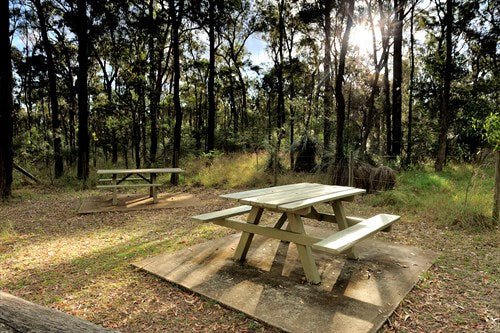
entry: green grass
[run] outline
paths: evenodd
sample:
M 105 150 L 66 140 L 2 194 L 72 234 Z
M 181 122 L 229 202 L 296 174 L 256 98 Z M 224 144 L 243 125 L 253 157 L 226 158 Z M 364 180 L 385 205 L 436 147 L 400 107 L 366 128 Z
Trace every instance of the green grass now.
M 493 179 L 489 168 L 473 166 L 466 164 L 449 166 L 442 172 L 435 172 L 430 166 L 419 170 L 402 171 L 398 176 L 396 188 L 393 190 L 379 193 L 370 197 L 369 202 L 375 206 L 389 206 L 403 212 L 412 212 L 424 218 L 429 218 L 440 225 L 459 226 L 469 229 L 486 228 L 491 226 L 491 213 L 493 194 Z

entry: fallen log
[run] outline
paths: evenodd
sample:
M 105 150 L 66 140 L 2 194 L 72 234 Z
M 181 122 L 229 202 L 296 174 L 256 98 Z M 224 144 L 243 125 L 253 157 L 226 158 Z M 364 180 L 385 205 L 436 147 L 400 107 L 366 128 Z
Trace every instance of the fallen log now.
M 21 167 L 15 163 L 13 165 L 14 169 L 18 171 L 24 175 L 25 176 L 29 178 L 37 183 L 40 183 L 40 181 L 33 175 L 26 170 Z
M 0 331 L 12 333 L 38 332 L 57 333 L 70 332 L 91 333 L 105 333 L 116 332 L 102 327 L 87 321 L 53 309 L 48 308 L 38 305 L 17 297 L 0 291 Z

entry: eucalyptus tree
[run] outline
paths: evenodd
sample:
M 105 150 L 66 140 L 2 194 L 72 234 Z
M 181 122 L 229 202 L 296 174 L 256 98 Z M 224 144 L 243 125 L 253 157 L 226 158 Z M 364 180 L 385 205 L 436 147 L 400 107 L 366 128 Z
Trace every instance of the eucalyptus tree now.
M 403 34 L 403 25 L 405 14 L 404 9 L 405 11 L 406 0 L 394 0 L 394 12 L 393 41 L 393 61 L 392 102 L 392 141 L 391 156 L 401 156 L 402 142 L 402 75 L 403 65 L 402 56 Z
M 184 84 L 187 95 L 185 99 L 190 103 L 191 115 L 192 120 L 190 124 L 192 136 L 195 141 L 195 148 L 198 152 L 202 150 L 202 139 L 207 138 L 203 135 L 206 130 L 206 118 L 204 112 L 207 107 L 207 103 L 206 86 L 208 78 L 208 60 L 203 57 L 206 52 L 206 45 L 199 40 L 193 31 L 187 31 L 183 34 L 186 47 L 186 58 L 183 64 Z
M 54 155 L 54 174 L 56 179 L 62 176 L 64 170 L 62 152 L 62 147 L 61 118 L 58 98 L 56 70 L 54 61 L 53 50 L 53 46 L 48 35 L 49 31 L 48 24 L 49 26 L 47 11 L 49 9 L 50 2 L 44 2 L 42 6 L 41 0 L 32 0 L 38 17 L 40 33 L 42 38 L 42 44 L 46 57 L 46 61 L 49 84 L 48 86 L 51 109 L 52 131 L 52 136 Z
M 306 26 L 300 18 L 300 12 L 297 7 L 292 3 L 285 3 L 285 12 L 287 19 L 285 26 L 285 45 L 288 57 L 287 58 L 284 70 L 287 72 L 286 79 L 288 83 L 289 127 L 289 141 L 290 147 L 294 146 L 296 125 L 296 115 L 297 111 L 294 104 L 297 92 L 296 76 L 300 77 L 303 72 L 303 63 L 301 63 L 297 53 L 298 45 L 301 41 L 299 36 L 310 33 Z M 290 148 L 290 165 L 292 169 L 294 166 L 294 154 Z
M 79 179 L 85 180 L 89 177 L 90 146 L 89 123 L 88 87 L 89 50 L 89 19 L 87 15 L 87 0 L 77 0 L 75 13 L 79 23 L 76 26 L 75 33 L 78 40 L 78 64 L 77 83 L 78 105 L 78 156 L 77 175 Z
M 205 0 L 201 1 L 191 1 L 187 4 L 186 13 L 193 22 L 199 25 L 208 36 L 209 52 L 209 73 L 207 86 L 208 106 L 206 152 L 214 151 L 215 147 L 216 113 L 217 109 L 216 102 L 216 88 L 215 84 L 216 72 L 216 53 L 221 44 L 221 32 L 225 27 L 227 19 L 228 13 L 232 11 L 237 0 L 226 1 L 218 0 Z
M 183 116 L 181 107 L 180 96 L 180 86 L 179 86 L 181 77 L 180 58 L 180 50 L 179 31 L 181 27 L 184 13 L 184 0 L 169 0 L 169 16 L 171 23 L 171 40 L 173 60 L 173 98 L 175 114 L 174 141 L 173 145 L 172 166 L 174 168 L 179 166 L 179 162 L 181 146 L 181 136 L 182 120 Z M 178 184 L 178 174 L 173 173 L 171 177 L 171 182 L 174 186 Z
M 161 100 L 162 90 L 165 75 L 167 74 L 168 66 L 170 62 L 171 50 L 172 44 L 167 44 L 169 38 L 171 22 L 164 1 L 159 1 L 159 5 L 156 0 L 149 0 L 148 7 L 148 15 L 147 19 L 148 27 L 148 42 L 149 64 L 149 105 L 151 133 L 150 138 L 150 163 L 155 163 L 158 146 L 158 119 L 159 105 Z
M 12 75 L 11 54 L 10 31 L 10 12 L 8 0 L 2 0 L 0 3 L 0 195 L 3 199 L 7 199 L 11 194 L 13 163 L 13 103 L 12 90 L 13 86 Z
M 252 3 L 247 0 L 235 2 L 233 10 L 229 11 L 226 18 L 226 29 L 221 29 L 221 35 L 225 42 L 222 50 L 221 55 L 229 69 L 236 75 L 239 87 L 235 87 L 237 81 L 230 78 L 230 92 L 234 94 L 237 89 L 241 98 L 241 108 L 237 108 L 236 105 L 232 105 L 233 119 L 233 130 L 236 135 L 238 133 L 240 124 L 246 126 L 248 125 L 247 108 L 247 86 L 246 79 L 243 73 L 245 65 L 249 65 L 249 61 L 245 52 L 245 47 L 246 43 L 252 34 L 261 29 L 258 23 L 257 16 L 252 9 Z
M 363 113 L 361 136 L 361 145 L 360 150 L 363 155 L 367 154 L 367 145 L 371 131 L 374 125 L 376 111 L 375 104 L 375 100 L 380 90 L 379 87 L 379 77 L 382 70 L 388 60 L 389 46 L 389 33 L 390 22 L 384 19 L 387 15 L 388 10 L 386 5 L 383 0 L 378 0 L 378 4 L 371 0 L 366 0 L 366 9 L 368 17 L 368 21 L 372 35 L 372 58 L 374 69 L 371 80 L 371 88 L 369 96 L 366 103 L 366 110 L 368 111 Z M 380 19 L 379 26 L 381 38 L 381 42 L 377 41 L 377 34 L 375 29 L 374 16 L 375 9 L 378 9 Z M 380 56 L 378 50 L 382 50 Z
M 321 0 L 310 3 L 304 2 L 300 15 L 303 21 L 307 24 L 315 23 L 321 27 L 324 35 L 323 55 L 323 74 L 320 80 L 323 84 L 323 155 L 322 159 L 325 166 L 328 161 L 328 155 L 331 143 L 332 129 L 332 111 L 334 91 L 332 83 L 332 44 L 334 43 L 332 40 L 332 13 L 336 6 L 334 0 Z
M 452 53 L 453 47 L 452 43 L 453 25 L 453 0 L 446 0 L 446 9 L 444 21 L 445 27 L 445 39 L 446 47 L 445 64 L 443 74 L 443 87 L 440 113 L 439 118 L 439 131 L 437 155 L 435 163 L 435 171 L 442 171 L 446 158 L 447 137 L 448 133 L 450 112 L 450 95 L 452 75 L 452 68 L 453 64 Z
M 285 128 L 286 120 L 284 81 L 283 67 L 284 65 L 285 31 L 286 22 L 285 1 L 280 0 L 276 1 L 265 1 L 259 4 L 263 22 L 263 30 L 267 39 L 269 49 L 273 63 L 273 67 L 265 78 L 268 82 L 264 85 L 269 88 L 268 113 L 269 122 L 273 117 L 275 122 L 275 126 L 269 126 L 269 138 L 274 138 L 270 131 L 275 132 L 275 142 L 273 161 L 272 165 L 275 172 L 277 169 L 277 157 L 281 148 L 281 144 L 286 132 Z M 276 96 L 276 103 L 271 104 L 271 98 L 274 92 Z M 274 118 L 270 113 L 272 105 L 274 108 Z M 274 75 L 274 78 L 269 77 L 268 75 Z M 275 129 L 275 131 L 271 131 L 271 127 Z
M 336 139 L 335 162 L 336 164 L 340 164 L 345 159 L 344 144 L 345 114 L 345 99 L 343 91 L 344 78 L 347 52 L 349 44 L 350 32 L 353 25 L 354 8 L 355 0 L 350 0 L 344 3 L 344 15 L 346 20 L 344 33 L 343 33 L 340 52 L 338 60 L 338 68 L 335 83 L 336 112 L 337 118 Z

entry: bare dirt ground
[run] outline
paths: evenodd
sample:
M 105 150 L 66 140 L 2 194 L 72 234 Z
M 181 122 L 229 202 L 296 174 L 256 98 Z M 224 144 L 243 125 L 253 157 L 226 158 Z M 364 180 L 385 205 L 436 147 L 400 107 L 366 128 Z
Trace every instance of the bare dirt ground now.
M 0 205 L 0 288 L 19 297 L 75 315 L 106 327 L 126 332 L 203 332 L 208 331 L 243 332 L 277 332 L 278 330 L 233 311 L 139 270 L 129 264 L 133 261 L 167 251 L 172 251 L 230 233 L 227 229 L 210 225 L 201 225 L 188 217 L 205 212 L 230 207 L 232 203 L 217 198 L 222 191 L 211 189 L 185 188 L 203 202 L 203 206 L 157 210 L 81 215 L 76 214 L 81 198 L 99 194 L 94 191 L 66 192 L 59 189 L 45 189 L 34 187 L 16 191 L 13 201 Z M 480 232 L 474 232 L 437 226 L 425 212 L 391 212 L 382 207 L 371 207 L 362 198 L 346 207 L 351 215 L 368 216 L 382 212 L 400 214 L 403 219 L 393 227 L 393 232 L 378 236 L 397 243 L 415 245 L 439 252 L 439 259 L 407 296 L 384 327 L 381 332 L 499 332 L 500 295 L 498 284 L 500 261 L 498 229 Z

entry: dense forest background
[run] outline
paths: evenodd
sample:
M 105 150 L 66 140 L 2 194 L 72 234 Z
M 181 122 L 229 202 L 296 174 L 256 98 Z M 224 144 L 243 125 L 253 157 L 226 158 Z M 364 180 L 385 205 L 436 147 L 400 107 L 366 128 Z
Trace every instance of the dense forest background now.
M 340 184 L 347 155 L 353 152 L 361 160 L 374 164 L 385 162 L 401 168 L 431 162 L 440 171 L 448 160 L 471 161 L 498 130 L 499 77 L 498 46 L 500 10 L 496 1 L 430 0 L 320 0 L 316 1 L 118 0 L 3 0 L 2 23 L 8 22 L 7 29 L 2 29 L 2 90 L 8 86 L 6 72 L 12 70 L 12 113 L 6 95 L 2 94 L 2 174 L 7 169 L 6 162 L 13 153 L 16 163 L 50 169 L 54 178 L 76 171 L 79 179 L 88 179 L 90 168 L 102 162 L 131 167 L 178 165 L 181 157 L 222 152 L 265 150 L 277 156 L 281 165 L 299 171 L 312 171 L 332 166 Z M 271 62 L 269 66 L 253 63 L 246 45 L 252 38 L 264 39 Z M 9 178 L 1 177 L 4 196 Z

